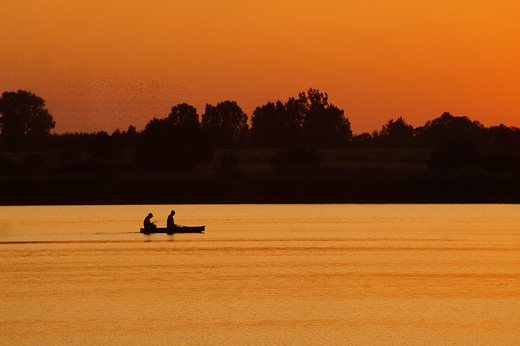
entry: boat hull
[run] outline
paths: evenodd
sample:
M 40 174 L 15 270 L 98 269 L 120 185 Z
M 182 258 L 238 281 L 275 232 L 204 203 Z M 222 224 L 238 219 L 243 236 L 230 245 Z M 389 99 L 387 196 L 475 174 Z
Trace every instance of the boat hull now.
M 159 227 L 152 229 L 146 229 L 142 228 L 140 229 L 140 233 L 146 234 L 159 233 L 171 234 L 182 233 L 203 233 L 205 230 L 205 226 L 176 226 L 178 227 L 170 228 L 163 228 Z

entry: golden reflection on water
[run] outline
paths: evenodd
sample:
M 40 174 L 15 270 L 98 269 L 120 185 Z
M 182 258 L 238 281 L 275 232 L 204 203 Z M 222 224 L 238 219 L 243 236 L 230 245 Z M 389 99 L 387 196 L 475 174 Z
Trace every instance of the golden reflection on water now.
M 186 205 L 174 207 L 177 211 L 176 223 L 185 224 L 206 224 L 206 234 L 144 236 L 137 233 L 145 214 L 153 211 L 160 227 L 164 224 L 171 206 L 0 207 L 0 344 L 59 345 L 71 344 L 260 345 L 520 345 L 520 206 L 508 205 Z

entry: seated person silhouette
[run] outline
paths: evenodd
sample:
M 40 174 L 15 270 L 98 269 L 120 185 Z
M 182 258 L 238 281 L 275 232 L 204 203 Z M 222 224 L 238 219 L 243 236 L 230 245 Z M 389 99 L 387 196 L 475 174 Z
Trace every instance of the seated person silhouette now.
M 167 228 L 170 229 L 178 227 L 179 226 L 175 225 L 174 220 L 175 211 L 173 210 L 171 210 L 171 212 L 169 216 L 167 218 Z
M 157 226 L 152 222 L 151 221 L 152 216 L 153 218 L 153 214 L 151 213 L 149 213 L 144 220 L 144 229 L 149 230 L 151 229 L 152 230 L 157 228 Z

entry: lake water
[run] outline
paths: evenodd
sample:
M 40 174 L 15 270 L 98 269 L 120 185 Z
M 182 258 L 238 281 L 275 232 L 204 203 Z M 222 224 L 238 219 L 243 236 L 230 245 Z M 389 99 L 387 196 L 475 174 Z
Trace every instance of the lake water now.
M 0 207 L 0 345 L 410 345 L 520 345 L 520 205 L 134 205 L 130 206 L 48 206 Z M 146 235 L 137 233 L 145 216 L 152 211 L 159 226 L 164 226 L 171 207 L 177 211 L 176 223 L 188 225 L 206 224 L 206 234 Z

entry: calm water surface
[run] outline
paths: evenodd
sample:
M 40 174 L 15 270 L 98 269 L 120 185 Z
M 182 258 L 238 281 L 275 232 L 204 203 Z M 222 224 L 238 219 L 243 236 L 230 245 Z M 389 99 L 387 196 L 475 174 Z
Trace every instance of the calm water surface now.
M 90 206 L 0 207 L 0 344 L 5 345 L 344 345 L 520 345 L 520 205 L 137 205 L 133 206 Z M 153 212 L 159 226 L 164 226 L 171 207 L 177 209 L 176 223 L 190 225 L 206 224 L 206 234 L 155 235 L 147 236 L 137 233 L 147 212 Z

